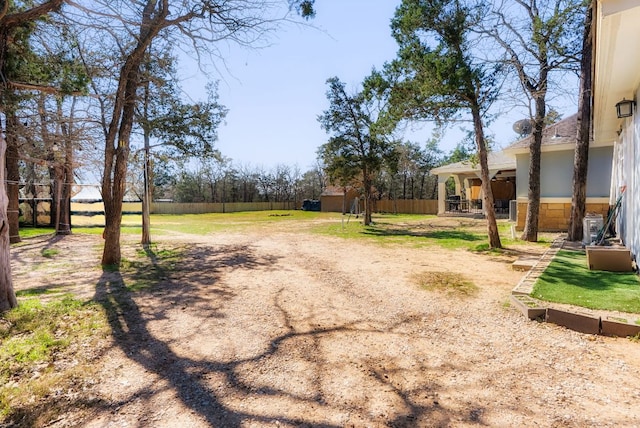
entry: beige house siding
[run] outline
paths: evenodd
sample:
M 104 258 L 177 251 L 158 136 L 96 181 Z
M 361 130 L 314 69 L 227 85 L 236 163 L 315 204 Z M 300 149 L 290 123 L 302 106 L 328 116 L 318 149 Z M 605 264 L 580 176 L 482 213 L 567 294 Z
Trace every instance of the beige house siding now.
M 577 121 L 577 116 L 573 115 L 546 128 L 543 133 L 540 173 L 540 194 L 539 231 L 554 232 L 564 232 L 568 230 L 571 208 L 573 176 L 573 164 L 575 153 L 575 140 Z M 605 219 L 609 208 L 613 151 L 613 144 L 606 142 L 594 142 L 590 144 L 588 159 L 587 193 L 586 208 L 587 213 L 602 214 Z M 518 209 L 516 229 L 523 230 L 526 216 L 530 160 L 529 145 L 533 137 L 530 136 L 507 147 L 505 151 L 514 155 L 516 159 L 516 194 Z
M 544 202 L 540 204 L 539 223 L 538 222 L 539 231 L 544 232 L 566 232 L 568 229 L 568 223 L 571 211 L 571 202 Z M 601 214 L 606 222 L 609 206 L 608 202 L 586 202 L 586 213 Z M 521 231 L 524 229 L 527 206 L 528 202 L 518 202 L 516 230 Z

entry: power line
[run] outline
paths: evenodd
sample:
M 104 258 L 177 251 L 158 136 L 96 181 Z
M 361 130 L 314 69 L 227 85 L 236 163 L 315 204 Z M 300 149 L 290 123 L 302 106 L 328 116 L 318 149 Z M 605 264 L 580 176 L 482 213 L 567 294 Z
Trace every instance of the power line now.
M 52 180 L 48 183 L 32 182 L 23 182 L 11 180 L 4 180 L 4 183 L 8 184 L 25 186 L 30 185 L 49 186 L 56 180 Z M 101 187 L 101 184 L 88 184 L 72 183 L 64 182 L 61 184 L 83 187 Z

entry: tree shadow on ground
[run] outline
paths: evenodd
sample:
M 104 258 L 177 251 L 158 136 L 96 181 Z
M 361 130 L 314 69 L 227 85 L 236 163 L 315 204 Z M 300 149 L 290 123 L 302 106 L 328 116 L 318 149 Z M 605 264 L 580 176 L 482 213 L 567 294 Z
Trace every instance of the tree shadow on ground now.
M 186 286 L 169 279 L 153 290 L 153 293 L 162 293 L 166 299 L 166 303 L 146 313 L 136 301 L 133 293 L 126 288 L 125 281 L 119 271 L 104 271 L 97 285 L 95 300 L 105 308 L 115 343 L 129 359 L 137 363 L 150 373 L 165 381 L 184 405 L 204 419 L 210 426 L 240 427 L 248 420 L 269 423 L 278 422 L 299 425 L 305 421 L 276 417 L 267 417 L 231 409 L 223 403 L 221 394 L 205 384 L 205 374 L 216 373 L 225 377 L 231 388 L 239 390 L 249 389 L 236 375 L 236 368 L 245 361 L 220 362 L 213 360 L 196 360 L 177 355 L 168 343 L 155 337 L 149 330 L 149 322 L 168 315 L 166 313 L 177 305 L 198 312 L 198 316 L 225 316 L 220 306 L 206 308 L 209 303 L 203 299 L 199 287 L 207 287 L 207 293 L 214 293 L 220 305 L 234 296 L 233 291 L 217 286 L 217 269 L 224 267 L 251 269 L 272 264 L 275 260 L 268 258 L 257 259 L 249 248 L 237 246 L 217 250 L 207 247 L 192 248 L 187 256 L 187 261 L 180 264 L 181 277 L 186 276 L 189 280 Z M 152 250 L 146 249 L 154 269 L 163 270 Z M 111 404 L 117 408 L 140 398 L 139 392 L 126 400 Z M 202 261 L 216 259 L 216 265 L 202 265 Z M 306 424 L 315 427 L 333 427 L 327 424 Z M 267 353 L 278 350 L 276 345 Z M 202 310 L 207 310 L 209 314 L 203 314 Z
M 473 242 L 485 239 L 477 234 L 470 232 L 458 230 L 420 230 L 413 228 L 408 228 L 386 227 L 382 228 L 380 227 L 373 226 L 369 227 L 366 227 L 362 234 L 379 237 L 388 237 L 392 236 L 428 238 L 438 240 L 457 240 Z
M 37 296 L 43 301 L 47 301 L 65 294 L 71 294 L 82 299 L 90 299 L 93 293 L 93 286 L 99 274 L 92 268 L 99 263 L 98 249 L 96 237 L 88 237 L 84 235 L 48 235 L 29 238 L 11 249 L 12 276 L 14 280 L 14 287 L 16 294 L 23 298 Z M 76 270 L 76 263 L 82 263 Z
M 150 331 L 150 322 L 169 317 L 177 305 L 197 312 L 198 317 L 225 317 L 225 303 L 234 298 L 237 292 L 219 284 L 222 269 L 269 269 L 277 263 L 277 258 L 256 256 L 249 247 L 229 246 L 217 249 L 203 246 L 189 249 L 179 267 L 179 280 L 173 280 L 152 249 L 145 249 L 151 264 L 166 280 L 148 293 L 161 294 L 161 304 L 153 307 L 143 305 L 144 293 L 133 293 L 128 289 L 120 272 L 104 271 L 96 289 L 96 299 L 105 309 L 115 343 L 127 357 L 159 380 L 154 385 L 166 385 L 181 403 L 211 426 L 240 427 L 248 423 L 269 424 L 277 423 L 293 426 L 328 428 L 343 426 L 333 422 L 318 422 L 337 412 L 361 415 L 365 424 L 372 421 L 368 402 L 352 404 L 338 402 L 320 387 L 335 377 L 337 368 L 324 357 L 325 340 L 339 340 L 358 335 L 380 335 L 381 341 L 388 333 L 410 336 L 410 332 L 396 332 L 421 321 L 408 318 L 387 326 L 376 328 L 367 323 L 352 321 L 308 328 L 307 320 L 294 320 L 277 292 L 272 303 L 280 314 L 280 322 L 285 331 L 269 340 L 264 350 L 248 357 L 222 361 L 214 356 L 198 359 L 177 355 L 170 340 L 162 340 Z M 406 368 L 393 370 L 395 357 L 390 356 L 385 368 L 380 368 L 381 361 L 366 354 L 359 356 L 362 372 L 367 373 L 367 382 L 380 391 L 392 391 L 403 409 L 387 420 L 387 426 L 408 427 L 428 421 L 444 426 L 450 422 L 452 414 L 431 398 L 434 386 L 421 379 L 415 388 L 407 391 L 395 385 L 408 373 Z M 274 358 L 299 358 L 312 369 L 316 378 L 311 391 L 296 392 L 290 388 L 289 379 L 284 384 L 258 382 L 244 377 L 254 369 L 265 369 L 266 362 Z M 228 405 L 228 394 L 259 400 L 269 399 L 286 400 L 304 409 L 321 408 L 320 412 L 313 417 L 283 408 L 274 413 L 262 414 L 251 406 L 241 407 Z M 149 400 L 158 390 L 140 390 L 110 405 L 113 409 L 132 404 L 137 400 Z M 153 417 L 154 409 L 148 408 L 146 417 Z M 215 295 L 214 301 L 206 298 L 211 292 Z M 218 379 L 214 384 L 208 382 L 212 378 Z M 434 369 L 424 366 L 425 372 Z M 104 409 L 102 401 L 97 407 Z
M 18 244 L 12 245 L 11 250 L 11 260 L 16 263 L 26 263 L 22 256 L 36 250 L 41 254 L 44 250 L 51 249 L 56 244 L 64 240 L 68 235 L 54 235 L 37 236 L 24 239 Z

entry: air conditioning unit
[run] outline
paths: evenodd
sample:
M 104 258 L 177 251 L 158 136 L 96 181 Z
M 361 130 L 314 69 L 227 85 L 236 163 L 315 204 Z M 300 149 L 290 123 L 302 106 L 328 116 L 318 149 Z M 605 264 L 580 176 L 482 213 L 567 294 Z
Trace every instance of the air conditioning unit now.
M 586 246 L 590 245 L 592 242 L 596 241 L 598 234 L 604 226 L 604 222 L 602 214 L 587 214 L 583 220 L 583 244 Z

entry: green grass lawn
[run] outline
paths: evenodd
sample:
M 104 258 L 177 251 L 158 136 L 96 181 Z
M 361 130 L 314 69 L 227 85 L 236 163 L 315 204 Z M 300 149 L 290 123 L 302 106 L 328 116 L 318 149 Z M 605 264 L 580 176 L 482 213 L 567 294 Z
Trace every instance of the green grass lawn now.
M 448 225 L 440 225 L 442 220 L 433 215 L 401 214 L 374 214 L 372 225 L 363 226 L 361 216 L 347 215 L 332 213 L 295 210 L 279 211 L 275 210 L 227 213 L 193 214 L 175 215 L 155 214 L 151 215 L 151 236 L 162 236 L 175 232 L 200 235 L 231 232 L 241 232 L 246 229 L 264 228 L 267 232 L 272 226 L 285 226 L 288 232 L 297 232 L 338 237 L 344 239 L 357 239 L 374 242 L 380 245 L 404 245 L 412 247 L 437 246 L 449 249 L 464 249 L 472 251 L 486 251 L 488 247 L 486 227 L 485 223 L 462 218 L 446 220 Z M 73 233 L 88 234 L 103 234 L 104 216 L 97 215 L 89 217 L 76 216 L 72 217 Z M 126 236 L 141 235 L 141 215 L 123 215 L 121 233 Z M 511 238 L 510 223 L 500 220 L 498 224 L 503 246 L 508 247 L 518 241 Z M 52 234 L 53 228 L 21 228 L 20 233 L 23 238 L 41 234 Z M 547 245 L 550 241 L 541 236 L 539 245 Z
M 334 236 L 346 239 L 358 239 L 371 241 L 380 244 L 400 244 L 416 247 L 436 245 L 449 249 L 467 249 L 471 251 L 483 251 L 488 248 L 486 228 L 482 222 L 479 228 L 477 223 L 472 223 L 462 218 L 451 222 L 459 221 L 459 225 L 442 227 L 434 224 L 433 220 L 438 218 L 434 215 L 396 214 L 375 214 L 372 219 L 372 224 L 368 226 L 363 226 L 361 217 L 347 215 L 338 217 L 339 221 L 332 223 L 323 223 L 313 226 L 309 231 L 322 235 Z M 500 234 L 504 246 L 514 241 L 509 238 L 510 229 L 507 223 L 499 225 Z
M 92 357 L 93 344 L 109 335 L 107 315 L 98 304 L 91 302 L 84 302 L 67 295 L 62 296 L 47 303 L 41 303 L 37 298 L 37 293 L 19 293 L 23 297 L 18 307 L 3 313 L 0 319 L 0 427 L 4 418 L 13 415 L 16 421 L 21 421 L 20 426 L 39 426 L 36 411 L 44 402 L 45 410 L 39 411 L 43 414 L 50 414 L 51 419 L 55 419 L 55 415 L 62 412 L 67 400 L 51 399 L 56 396 L 55 391 L 66 391 L 77 387 L 77 382 L 91 370 L 90 362 Z M 65 359 L 76 363 L 59 366 L 55 362 Z
M 177 215 L 165 214 L 151 214 L 151 235 L 161 235 L 173 232 L 196 234 L 204 234 L 233 231 L 240 231 L 245 228 L 284 222 L 299 222 L 303 220 L 325 219 L 329 218 L 338 219 L 340 214 L 332 213 L 322 213 L 297 210 L 293 211 L 275 210 L 271 211 L 261 211 L 226 213 L 188 214 Z M 72 233 L 91 234 L 102 234 L 104 229 L 104 215 L 96 215 L 91 217 L 73 216 L 72 221 Z M 132 235 L 141 234 L 142 215 L 127 214 L 122 217 L 121 233 L 125 235 Z M 24 238 L 40 235 L 52 234 L 55 229 L 46 227 L 21 227 L 20 236 Z
M 535 284 L 532 296 L 541 300 L 569 304 L 592 309 L 611 310 L 632 313 L 640 313 L 640 281 L 637 274 L 630 272 L 593 271 L 588 269 L 586 255 L 582 252 L 576 251 L 560 250 L 556 256 Z
M 55 229 L 51 227 L 32 227 L 28 226 L 26 227 L 20 227 L 19 234 L 21 238 L 29 238 L 44 235 L 49 235 L 54 233 Z

